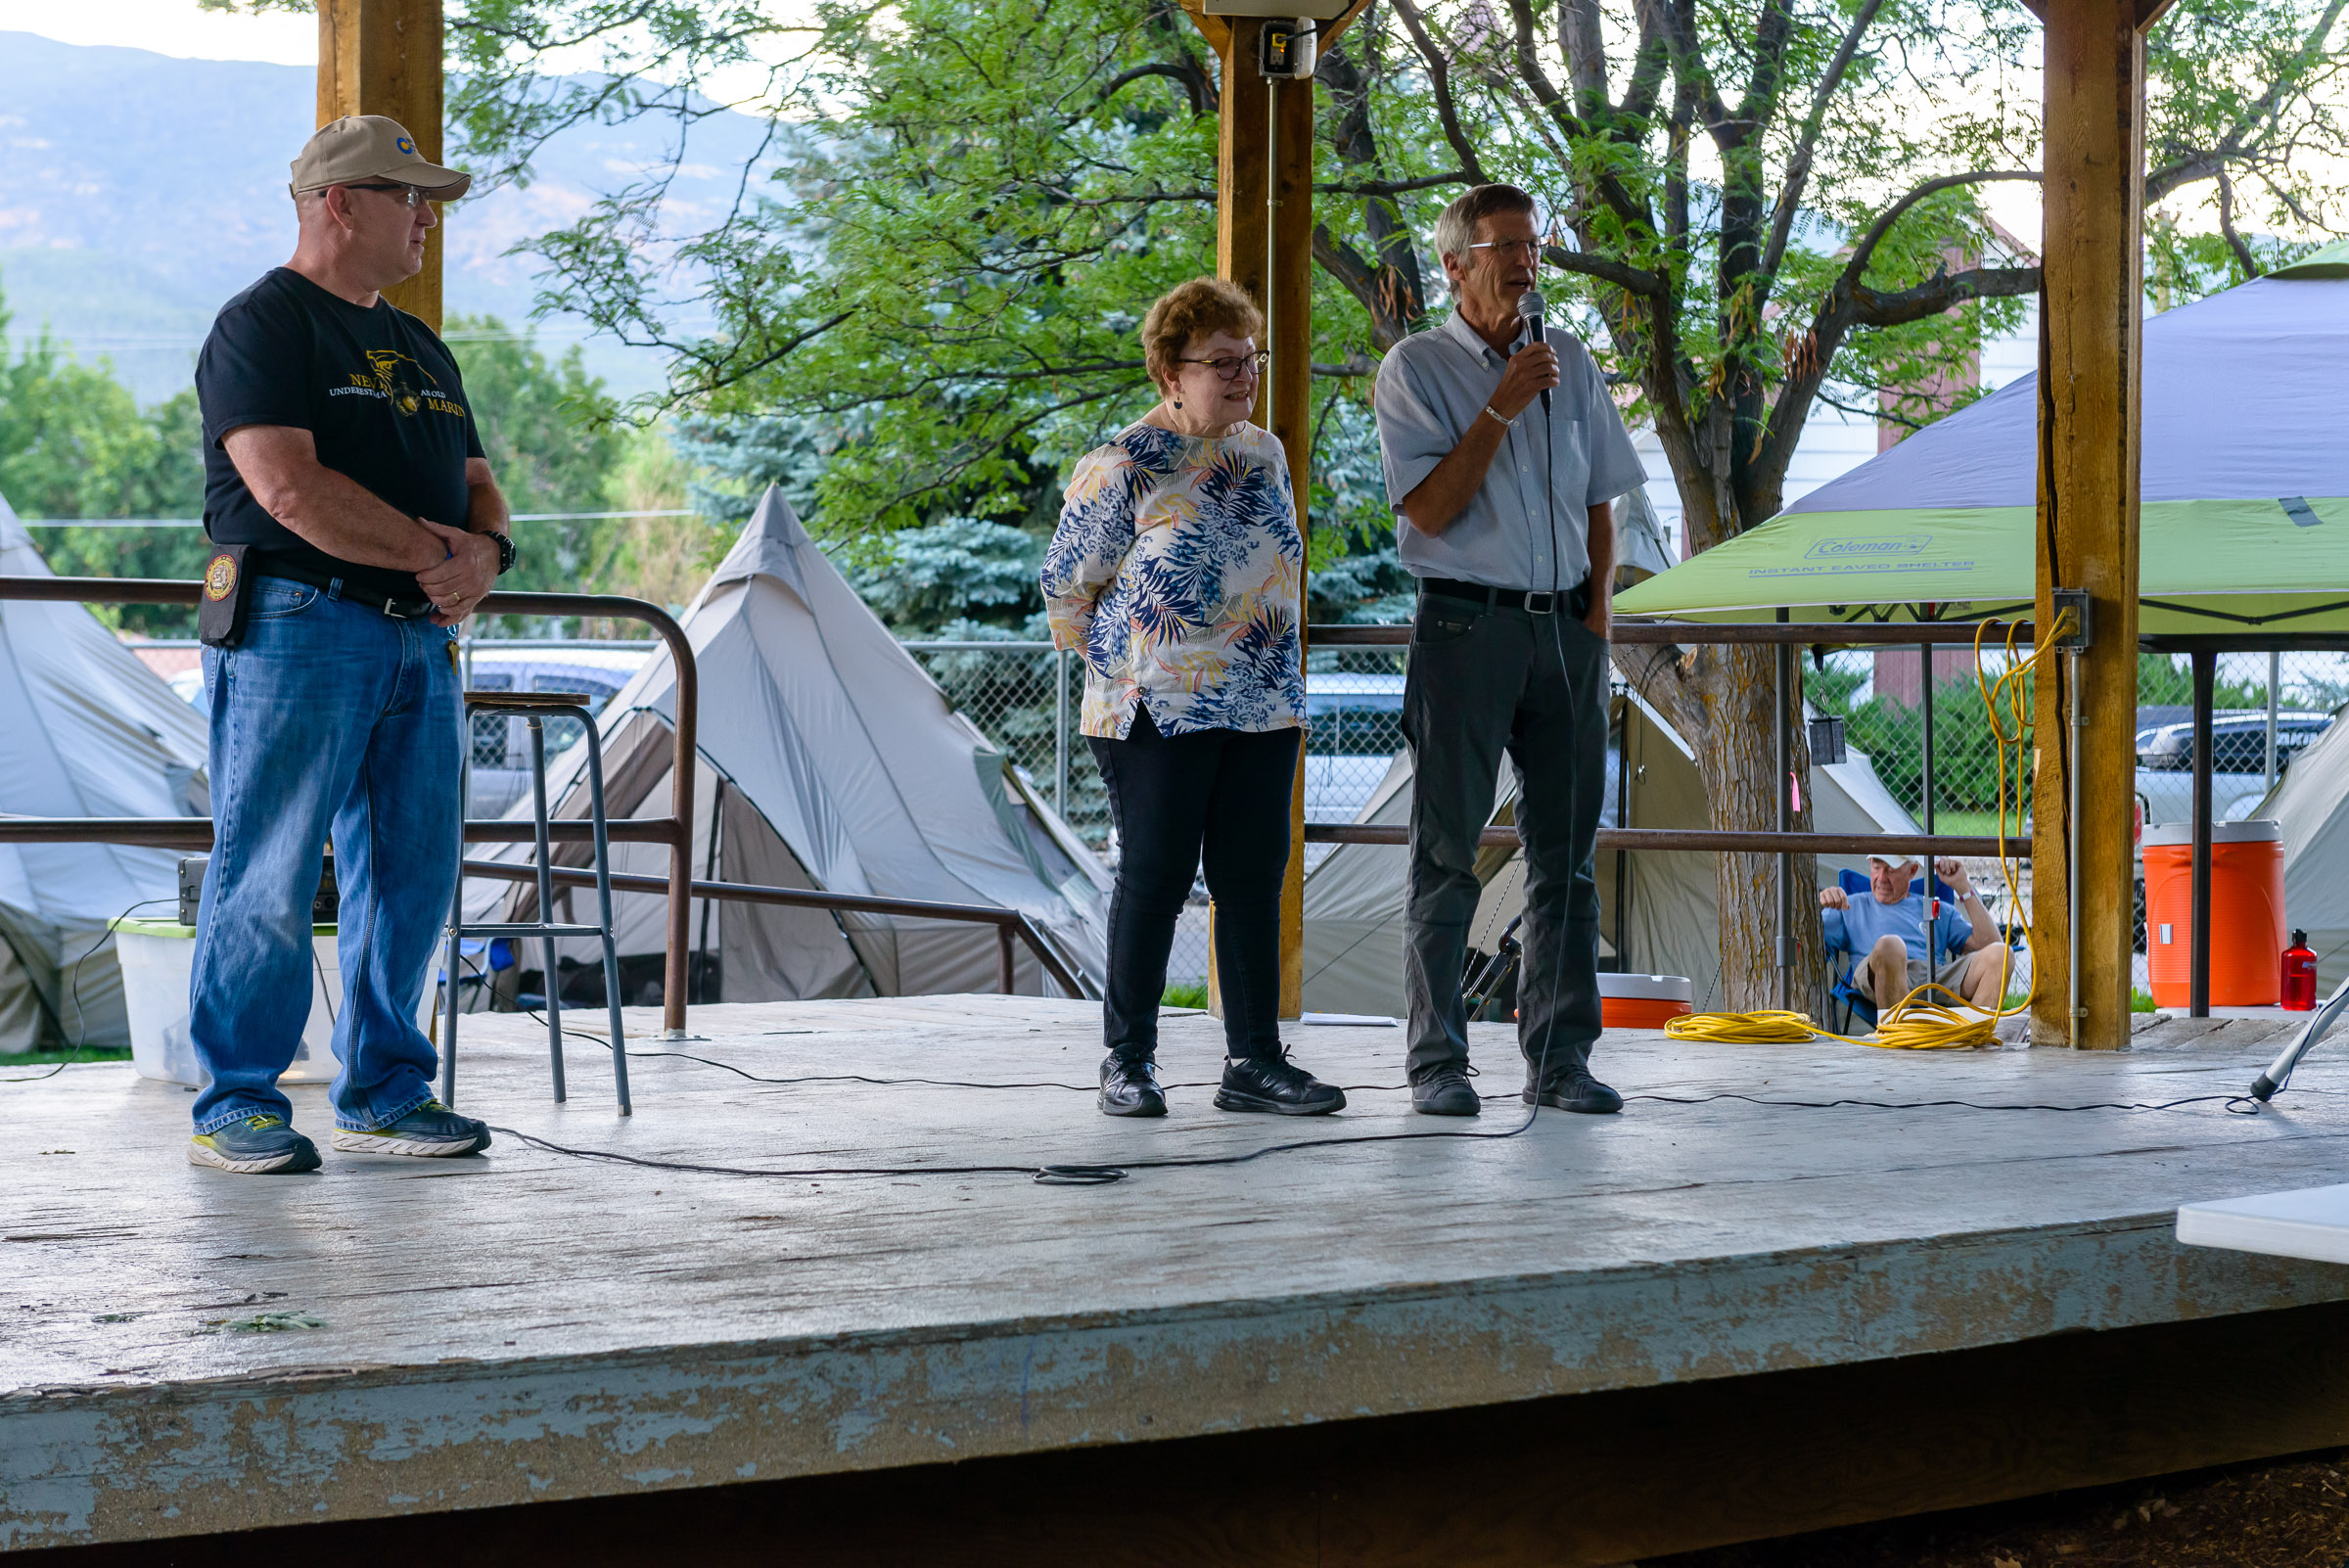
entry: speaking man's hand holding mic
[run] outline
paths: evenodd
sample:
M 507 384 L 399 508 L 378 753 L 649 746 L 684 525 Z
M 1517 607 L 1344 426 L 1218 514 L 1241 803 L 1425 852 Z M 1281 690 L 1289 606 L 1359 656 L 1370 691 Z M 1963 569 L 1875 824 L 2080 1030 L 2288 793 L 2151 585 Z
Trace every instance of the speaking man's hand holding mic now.
M 1556 352 L 1545 342 L 1531 342 L 1511 356 L 1493 399 L 1494 410 L 1507 420 L 1513 421 L 1541 396 L 1559 385 L 1559 367 Z

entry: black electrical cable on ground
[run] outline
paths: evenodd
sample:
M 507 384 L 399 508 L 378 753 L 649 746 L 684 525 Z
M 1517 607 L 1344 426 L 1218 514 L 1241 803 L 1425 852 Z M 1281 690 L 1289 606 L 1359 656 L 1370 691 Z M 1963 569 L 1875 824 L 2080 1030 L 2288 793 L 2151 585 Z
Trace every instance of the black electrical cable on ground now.
M 108 922 L 99 938 L 80 953 L 68 968 L 69 994 L 75 1016 L 75 1037 L 65 1048 L 76 1051 L 87 1049 L 84 1028 L 87 1020 L 78 996 L 78 976 L 80 965 L 115 934 L 116 926 L 138 909 L 155 904 L 176 902 L 176 897 L 141 899 L 126 907 L 112 921 Z M 46 1072 L 0 1080 L 0 1085 L 43 1081 L 56 1076 L 75 1061 L 68 1060 L 53 1064 Z M 58 1021 L 61 1031 L 65 1023 L 61 1017 Z

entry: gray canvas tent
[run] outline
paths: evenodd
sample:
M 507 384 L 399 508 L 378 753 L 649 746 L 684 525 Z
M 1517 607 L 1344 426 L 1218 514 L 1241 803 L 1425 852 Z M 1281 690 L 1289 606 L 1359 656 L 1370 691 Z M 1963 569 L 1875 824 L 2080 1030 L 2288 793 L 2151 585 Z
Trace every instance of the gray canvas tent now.
M 706 879 L 1020 908 L 1071 968 L 1096 990 L 1104 972 L 1110 873 L 944 694 L 865 605 L 809 536 L 778 489 L 768 489 L 743 535 L 682 617 L 701 681 L 693 866 Z M 734 1001 L 993 991 L 998 957 L 994 927 L 712 901 L 692 912 L 697 973 L 714 967 L 718 981 L 701 993 Z M 665 651 L 652 659 L 602 712 L 609 811 L 615 816 L 666 814 L 669 804 L 675 669 Z M 615 900 L 627 1001 L 647 1002 L 665 942 L 665 900 L 626 894 Z M 560 816 L 586 815 L 583 747 L 550 762 L 549 790 Z M 468 908 L 530 919 L 536 898 L 526 886 L 469 882 Z M 668 851 L 652 845 L 613 845 L 614 869 L 664 874 Z M 1059 993 L 1023 945 L 1017 974 L 1023 992 Z M 601 948 L 577 942 L 563 948 L 565 959 L 597 967 Z M 559 849 L 558 859 L 585 864 L 584 845 Z M 501 857 L 527 860 L 528 846 L 507 846 Z M 574 895 L 573 908 L 585 915 L 593 897 Z M 528 817 L 527 798 L 509 815 Z
M 0 600 L 0 814 L 65 817 L 207 816 L 207 731 L 204 720 L 79 604 Z M 0 1052 L 21 1052 L 47 1042 L 124 1046 L 130 1041 L 109 923 L 142 901 L 176 898 L 178 852 L 94 844 L 0 845 Z M 5 499 L 0 497 L 0 576 L 47 576 L 50 570 Z
M 2249 815 L 2276 819 L 2281 831 L 2284 856 L 2284 913 L 2288 926 L 2308 929 L 2310 947 L 2318 954 L 2319 993 L 2327 992 L 2349 974 L 2349 724 L 2335 722 L 2294 759 L 2269 799 Z
M 1402 933 L 1407 851 L 1400 847 L 1345 845 L 1333 850 L 1305 879 L 1304 1004 L 1308 1011 L 1403 1016 Z M 1716 866 L 1705 854 L 1655 852 L 1626 855 L 1621 879 L 1612 853 L 1597 856 L 1603 954 L 1618 957 L 1622 969 L 1689 977 L 1699 1009 L 1718 1003 L 1719 945 Z M 1620 749 L 1611 745 L 1606 785 L 1610 824 L 1617 798 L 1619 756 L 1631 766 L 1626 817 L 1629 826 L 1707 828 L 1712 824 L 1691 750 L 1661 716 L 1633 694 L 1614 699 L 1613 722 Z M 1848 750 L 1845 762 L 1814 766 L 1812 810 L 1818 830 L 1842 833 L 1914 833 L 1919 829 L 1858 750 Z M 1505 925 L 1522 907 L 1523 860 L 1515 852 L 1486 850 L 1477 871 L 1486 888 L 1470 931 L 1471 945 L 1490 952 Z M 1400 753 L 1358 821 L 1405 824 L 1410 814 L 1410 770 L 1407 753 Z M 1514 783 L 1504 762 L 1492 821 L 1513 822 Z M 1821 872 L 1865 866 L 1861 856 L 1819 856 Z M 1624 951 L 1612 951 L 1619 929 Z M 1618 888 L 1626 895 L 1618 921 Z

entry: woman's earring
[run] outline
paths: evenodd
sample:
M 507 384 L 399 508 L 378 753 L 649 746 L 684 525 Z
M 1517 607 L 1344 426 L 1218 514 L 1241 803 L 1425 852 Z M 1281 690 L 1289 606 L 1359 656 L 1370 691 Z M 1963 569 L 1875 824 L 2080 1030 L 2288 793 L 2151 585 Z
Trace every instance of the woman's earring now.
M 1181 408 L 1182 404 L 1178 395 L 1173 399 L 1173 407 L 1176 409 Z

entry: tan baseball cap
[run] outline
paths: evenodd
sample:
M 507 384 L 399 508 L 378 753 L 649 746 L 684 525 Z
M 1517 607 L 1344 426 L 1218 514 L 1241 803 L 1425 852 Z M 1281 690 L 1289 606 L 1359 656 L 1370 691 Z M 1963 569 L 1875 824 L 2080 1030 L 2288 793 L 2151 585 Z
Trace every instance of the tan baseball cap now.
M 470 184 L 471 175 L 432 163 L 420 155 L 413 139 L 397 121 L 383 115 L 352 115 L 339 118 L 317 130 L 292 163 L 291 194 L 297 195 L 338 184 L 382 180 L 410 184 L 428 191 L 436 201 L 452 201 L 464 195 Z

